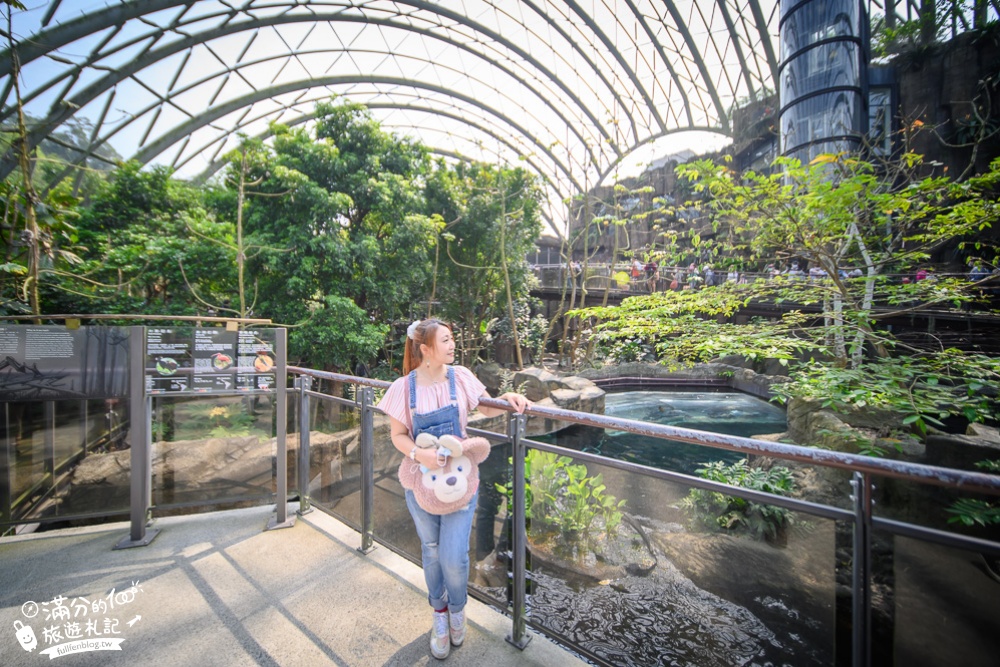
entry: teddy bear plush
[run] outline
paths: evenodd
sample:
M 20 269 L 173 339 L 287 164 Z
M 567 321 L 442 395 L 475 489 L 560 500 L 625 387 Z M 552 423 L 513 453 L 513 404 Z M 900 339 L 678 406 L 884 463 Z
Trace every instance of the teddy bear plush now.
M 462 443 L 459 439 L 452 435 L 448 434 L 438 437 L 426 432 L 418 435 L 415 440 L 415 444 L 418 448 L 427 449 L 433 448 L 437 450 L 437 463 L 438 467 L 444 467 L 447 462 L 447 457 L 452 456 L 457 457 L 462 455 Z M 421 472 L 426 472 L 426 468 L 422 467 Z
M 479 465 L 489 456 L 490 444 L 484 437 L 473 437 L 462 441 L 448 435 L 437 438 L 428 434 L 420 434 L 416 442 L 420 447 L 422 438 L 425 446 L 437 446 L 441 466 L 427 469 L 408 458 L 403 459 L 398 472 L 400 482 L 404 488 L 412 490 L 419 505 L 430 514 L 441 515 L 452 513 L 467 506 L 477 491 L 479 484 Z M 443 449 L 449 451 L 448 455 L 442 456 Z

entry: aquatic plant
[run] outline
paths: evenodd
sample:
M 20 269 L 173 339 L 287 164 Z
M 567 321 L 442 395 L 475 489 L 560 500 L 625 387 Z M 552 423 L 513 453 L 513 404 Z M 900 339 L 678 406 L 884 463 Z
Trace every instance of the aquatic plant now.
M 526 517 L 530 522 L 530 534 L 540 540 L 555 538 L 568 550 L 591 550 L 595 526 L 602 526 L 606 535 L 610 535 L 622 521 L 622 509 L 627 502 L 608 493 L 601 474 L 590 476 L 587 467 L 582 464 L 574 464 L 571 458 L 533 449 L 528 451 L 525 462 L 526 494 Z M 496 485 L 497 490 L 506 495 L 509 506 L 512 501 L 513 484 Z
M 792 520 L 788 509 L 759 503 L 715 491 L 692 489 L 686 498 L 681 501 L 681 506 L 692 511 L 692 523 L 711 530 L 720 530 L 747 535 L 773 543 L 777 543 Z M 768 469 L 750 466 L 746 458 L 729 465 L 722 461 L 708 462 L 695 471 L 699 477 L 737 487 L 784 496 L 790 495 L 794 490 L 794 481 L 788 467 L 774 466 Z

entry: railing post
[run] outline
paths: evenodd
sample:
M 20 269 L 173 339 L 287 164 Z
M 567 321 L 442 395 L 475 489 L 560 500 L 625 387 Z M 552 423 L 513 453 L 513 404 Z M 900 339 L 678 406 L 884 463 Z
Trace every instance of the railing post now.
M 374 526 L 374 511 L 373 507 L 374 489 L 374 431 L 373 418 L 374 388 L 365 386 L 360 388 L 361 427 L 360 432 L 361 480 L 361 531 L 362 541 L 359 551 L 364 554 L 370 553 L 374 548 L 373 534 Z
M 287 460 L 287 422 L 288 418 L 287 399 L 287 329 L 278 327 L 275 331 L 275 340 L 276 414 L 276 507 L 275 516 L 269 520 L 266 530 L 294 527 L 296 519 L 294 515 L 288 516 L 287 488 L 288 484 Z
M 45 401 L 43 404 L 43 411 L 44 433 L 43 439 L 44 453 L 44 471 L 46 475 L 50 476 L 53 490 L 55 486 L 55 473 L 56 463 L 55 459 L 56 455 L 55 450 L 55 401 Z
M 151 503 L 151 434 L 150 430 L 151 400 L 146 394 L 145 366 L 146 348 L 145 326 L 131 326 L 129 330 L 129 420 L 128 439 L 130 450 L 130 534 L 118 542 L 114 549 L 123 549 L 148 545 L 160 531 L 152 529 L 147 530 L 146 523 Z
M 523 414 L 508 413 L 508 434 L 512 443 L 513 486 L 512 531 L 511 543 L 512 551 L 512 633 L 505 640 L 520 649 L 524 649 L 531 639 L 526 633 L 526 566 L 527 550 L 526 527 L 526 501 L 525 448 L 522 440 L 525 431 L 527 416 Z
M 855 512 L 853 538 L 852 599 L 852 667 L 869 667 L 871 663 L 871 547 L 872 512 L 873 505 L 871 476 L 867 473 L 854 472 L 851 482 L 853 489 L 852 498 Z
M 299 392 L 299 442 L 298 461 L 299 515 L 304 515 L 312 511 L 310 504 L 309 488 L 310 476 L 310 426 L 311 402 L 308 393 L 312 385 L 312 378 L 303 375 L 296 378 L 295 385 Z
M 3 410 L 3 435 L 0 444 L 0 521 L 13 522 L 13 502 L 12 495 L 14 487 L 14 477 L 16 450 L 14 437 L 10 420 L 10 403 L 4 402 L 2 406 Z M 0 535 L 7 529 L 0 528 Z

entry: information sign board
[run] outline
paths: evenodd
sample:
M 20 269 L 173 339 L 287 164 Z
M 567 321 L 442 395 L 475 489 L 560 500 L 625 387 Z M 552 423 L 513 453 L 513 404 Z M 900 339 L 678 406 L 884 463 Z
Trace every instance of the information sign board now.
M 190 394 L 274 391 L 275 387 L 275 345 L 276 337 L 274 329 L 254 329 L 231 331 L 221 328 L 158 328 L 147 328 L 146 345 L 146 390 L 148 394 Z
M 120 398 L 128 395 L 128 370 L 129 336 L 128 329 L 117 327 L 91 326 L 71 329 L 58 325 L 6 325 L 0 325 L 0 401 L 51 400 L 78 398 Z

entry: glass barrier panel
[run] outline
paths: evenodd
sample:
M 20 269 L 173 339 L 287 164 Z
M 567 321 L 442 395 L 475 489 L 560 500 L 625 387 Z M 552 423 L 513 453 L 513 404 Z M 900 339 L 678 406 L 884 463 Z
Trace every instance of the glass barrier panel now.
M 507 500 L 508 496 L 504 489 L 511 487 L 511 466 L 512 446 L 508 443 L 493 443 L 490 455 L 479 467 L 480 481 L 476 517 L 474 521 L 471 539 L 470 564 L 470 585 L 481 597 L 506 610 L 510 594 L 508 573 L 510 566 L 508 554 L 511 548 L 511 523 Z
M 298 471 L 299 459 L 299 416 L 301 405 L 301 394 L 296 390 L 289 388 L 286 394 L 287 406 L 286 440 L 287 456 L 287 487 L 288 497 L 293 498 L 299 495 Z
M 111 515 L 128 511 L 130 484 L 129 480 L 130 460 L 123 415 L 127 415 L 127 403 L 124 399 L 92 400 L 65 400 L 4 403 L 4 470 L 0 471 L 9 486 L 8 499 L 12 516 L 4 516 L 3 521 L 50 521 L 57 518 L 84 515 Z
M 310 400 L 310 444 L 309 491 L 311 503 L 324 508 L 355 529 L 359 529 L 361 524 L 360 506 L 361 502 L 360 411 L 356 408 L 312 396 Z
M 413 522 L 405 503 L 404 491 L 398 479 L 398 470 L 403 457 L 393 445 L 390 438 L 390 419 L 377 410 L 374 416 L 374 465 L 375 487 L 373 504 L 374 508 L 374 534 L 377 539 L 387 544 L 418 564 L 421 557 L 420 544 L 416 534 Z
M 45 452 L 45 402 L 19 402 L 6 404 L 8 439 L 12 450 L 11 465 L 11 497 L 15 518 L 26 505 L 38 499 L 46 487 Z
M 57 452 L 62 452 L 64 458 L 58 468 L 65 472 L 60 477 L 60 499 L 55 514 L 65 516 L 100 513 L 107 514 L 128 512 L 130 501 L 131 450 L 128 441 L 128 399 L 92 399 L 84 401 L 66 401 L 66 412 L 57 406 Z M 64 420 L 67 413 L 72 414 L 73 420 Z
M 716 506 L 714 497 L 691 496 L 687 486 L 529 449 L 531 500 L 529 535 L 529 615 L 531 622 L 604 661 L 621 665 L 676 664 L 721 665 L 748 664 L 831 665 L 834 661 L 836 593 L 834 522 L 790 512 L 782 516 L 755 507 L 744 515 L 728 505 Z
M 882 643 L 873 637 L 874 664 L 921 665 L 961 665 L 965 667 L 987 667 L 997 664 L 997 638 L 1000 634 L 1000 559 L 975 552 L 945 547 L 911 538 L 887 535 L 882 531 L 875 531 L 875 554 L 873 558 L 874 599 L 873 624 L 891 625 L 891 635 Z M 893 651 L 895 655 L 878 655 L 879 647 Z M 880 550 L 878 545 L 888 545 L 888 550 Z
M 64 470 L 77 459 L 81 457 L 84 451 L 84 434 L 82 430 L 84 426 L 86 410 L 84 406 L 80 405 L 86 401 L 72 400 L 52 401 L 53 454 L 54 458 L 53 464 L 57 475 Z
M 220 504 L 228 508 L 257 505 L 273 501 L 275 458 L 274 420 L 276 416 L 275 397 L 266 395 L 200 397 L 182 396 L 157 396 L 152 399 L 152 495 L 157 514 L 190 513 L 199 509 L 219 509 Z

